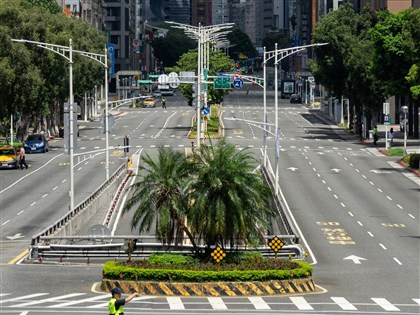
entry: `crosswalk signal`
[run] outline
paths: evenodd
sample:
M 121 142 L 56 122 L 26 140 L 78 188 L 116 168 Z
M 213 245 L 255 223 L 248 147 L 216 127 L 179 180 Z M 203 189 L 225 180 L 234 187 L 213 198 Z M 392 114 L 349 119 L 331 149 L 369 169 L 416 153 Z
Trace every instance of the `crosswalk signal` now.
M 129 152 L 129 146 L 128 148 L 129 144 L 129 140 L 128 136 L 125 136 L 124 139 L 124 145 L 123 143 L 124 148 L 124 152 L 127 153 Z

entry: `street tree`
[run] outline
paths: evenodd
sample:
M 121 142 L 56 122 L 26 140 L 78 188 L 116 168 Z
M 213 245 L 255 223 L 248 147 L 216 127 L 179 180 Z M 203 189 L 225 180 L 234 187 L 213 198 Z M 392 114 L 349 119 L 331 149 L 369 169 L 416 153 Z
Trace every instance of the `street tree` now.
M 373 78 L 369 69 L 371 63 L 373 50 L 368 31 L 376 23 L 373 14 L 367 9 L 363 10 L 360 14 L 356 13 L 350 4 L 346 4 L 322 18 L 315 28 L 313 39 L 314 43 L 328 42 L 328 45 L 315 48 L 316 59 L 309 64 L 315 76 L 316 81 L 324 85 L 336 98 L 348 97 L 352 106 L 351 116 L 348 121 L 353 122 L 354 115 L 357 121 L 353 127 L 358 135 L 362 136 L 362 118 L 364 114 L 377 111 L 384 98 L 383 93 L 377 81 Z
M 241 54 L 247 58 L 254 58 L 258 56 L 258 53 L 251 41 L 248 35 L 241 30 L 236 28 L 226 35 L 226 36 L 232 46 L 229 50 L 229 55 L 231 59 L 238 60 Z
M 215 76 L 219 72 L 229 72 L 232 67 L 232 62 L 223 52 L 219 51 L 214 51 L 210 50 L 210 57 L 209 64 L 210 66 L 208 74 L 210 76 Z M 165 68 L 165 72 L 175 72 L 188 71 L 196 73 L 197 67 L 197 50 L 195 49 L 183 54 L 177 62 L 176 66 L 172 67 Z M 210 83 L 208 86 L 208 98 L 210 102 L 216 103 L 220 103 L 223 99 L 223 98 L 228 92 L 225 90 L 214 89 Z M 192 105 L 193 97 L 193 93 L 192 84 L 181 84 L 179 88 L 178 88 L 185 97 L 187 98 L 189 105 Z
M 217 243 L 223 247 L 228 246 L 232 248 L 239 245 L 258 245 L 263 239 L 263 235 L 268 230 L 269 218 L 274 216 L 271 191 L 259 172 L 255 172 L 255 168 L 258 163 L 249 151 L 238 151 L 234 145 L 223 140 L 214 145 L 202 146 L 196 156 L 198 170 L 196 176 L 190 178 L 190 186 L 191 198 L 194 202 L 188 212 L 188 221 L 191 227 L 191 231 L 205 244 L 208 250 Z
M 152 43 L 153 51 L 154 55 L 158 60 L 162 62 L 164 67 L 170 67 L 175 66 L 181 55 L 196 47 L 197 47 L 197 42 L 191 39 L 185 35 L 183 31 L 178 29 L 170 28 L 167 33 L 166 36 L 153 39 Z
M 34 45 L 11 42 L 12 38 L 24 39 L 66 46 L 70 45 L 68 39 L 73 38 L 73 48 L 93 52 L 103 52 L 105 41 L 105 36 L 101 35 L 92 27 L 79 20 L 67 17 L 60 12 L 53 13 L 41 5 L 34 5 L 49 1 L 3 0 L 0 5 L 0 59 L 1 86 L 0 91 L 0 112 L 2 119 L 0 123 L 0 133 L 7 132 L 11 115 L 19 114 L 20 120 L 18 124 L 17 135 L 18 139 L 24 139 L 29 127 L 34 127 L 34 132 L 53 127 L 61 124 L 63 103 L 69 96 L 69 65 L 63 57 Z M 81 102 L 84 93 L 103 80 L 103 69 L 100 64 L 74 54 L 74 86 L 75 102 Z
M 185 224 L 185 218 L 187 214 L 189 205 L 189 189 L 186 183 L 187 179 L 191 176 L 195 165 L 188 162 L 181 152 L 168 148 L 161 147 L 158 151 L 158 158 L 155 160 L 149 155 L 142 156 L 142 162 L 139 167 L 140 175 L 140 180 L 133 185 L 134 193 L 127 203 L 123 210 L 124 214 L 135 208 L 131 221 L 131 229 L 138 229 L 139 233 L 147 231 L 154 227 L 158 238 L 165 244 L 180 244 L 182 241 L 182 235 L 185 231 L 190 237 L 192 244 L 195 244 L 194 239 Z
M 420 51 L 419 47 L 420 35 L 420 9 L 411 9 L 400 12 L 396 14 L 392 14 L 387 11 L 378 12 L 379 21 L 370 32 L 374 50 L 373 60 L 371 69 L 376 78 L 381 81 L 381 83 L 387 96 L 397 95 L 398 96 L 408 97 L 409 113 L 409 121 L 413 120 L 415 124 L 409 124 L 409 134 L 413 134 L 417 139 L 419 135 L 418 128 L 418 109 L 420 102 L 419 96 L 420 84 L 420 78 L 418 73 L 418 69 L 420 62 Z
M 240 244 L 249 246 L 261 244 L 269 226 L 269 220 L 275 216 L 272 203 L 271 191 L 260 173 L 254 170 L 258 163 L 249 151 L 237 151 L 233 144 L 229 144 L 222 140 L 215 146 L 203 146 L 189 157 L 171 148 L 159 148 L 156 160 L 147 154 L 142 157 L 142 162 L 139 167 L 139 181 L 133 184 L 134 192 L 122 211 L 125 216 L 134 208 L 131 223 L 132 229 L 136 229 L 141 233 L 155 229 L 160 240 L 165 244 L 180 244 L 185 233 L 198 254 L 197 244 L 201 242 L 206 245 L 207 253 L 216 243 L 224 247 L 229 246 L 233 249 Z

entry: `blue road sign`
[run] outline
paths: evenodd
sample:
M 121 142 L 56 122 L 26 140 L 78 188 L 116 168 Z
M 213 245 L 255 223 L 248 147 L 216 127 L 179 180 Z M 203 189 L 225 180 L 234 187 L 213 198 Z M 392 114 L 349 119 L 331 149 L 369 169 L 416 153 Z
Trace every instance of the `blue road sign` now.
M 111 43 L 109 44 L 107 44 L 107 46 L 110 62 L 111 65 L 109 69 L 109 73 L 112 79 L 113 78 L 115 77 L 115 45 Z
M 233 82 L 233 86 L 237 89 L 239 89 L 243 87 L 244 83 L 243 79 L 239 78 L 235 78 Z
M 203 113 L 204 115 L 208 115 L 210 110 L 210 108 L 208 107 L 204 107 L 203 109 Z

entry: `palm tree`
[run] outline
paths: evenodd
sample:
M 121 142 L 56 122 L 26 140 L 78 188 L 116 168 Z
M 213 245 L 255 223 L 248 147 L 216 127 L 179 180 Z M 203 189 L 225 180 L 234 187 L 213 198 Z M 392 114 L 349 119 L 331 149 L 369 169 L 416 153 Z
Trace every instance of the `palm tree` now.
M 259 173 L 254 172 L 257 162 L 248 151 L 237 151 L 234 145 L 222 140 L 215 146 L 202 147 L 197 157 L 198 176 L 194 177 L 190 180 L 192 198 L 194 202 L 188 212 L 188 218 L 191 231 L 200 236 L 208 248 L 218 243 L 223 247 L 227 245 L 234 246 L 242 243 L 249 244 L 254 244 L 262 240 L 263 233 L 268 226 L 268 218 L 274 216 L 272 201 L 271 190 Z
M 185 181 L 190 175 L 195 165 L 187 162 L 182 153 L 175 151 L 171 148 L 165 148 L 161 147 L 158 151 L 158 157 L 156 162 L 147 154 L 141 158 L 143 162 L 139 168 L 142 177 L 140 181 L 133 184 L 134 191 L 133 195 L 129 200 L 123 210 L 123 214 L 127 212 L 132 208 L 137 206 L 131 222 L 131 229 L 138 228 L 139 232 L 149 231 L 154 221 L 158 238 L 165 244 L 171 244 L 174 240 L 177 245 L 181 240 L 174 237 L 182 235 L 183 230 L 187 234 L 195 248 L 196 246 L 193 238 L 184 224 L 184 220 L 188 206 L 188 195 L 185 189 L 186 186 Z

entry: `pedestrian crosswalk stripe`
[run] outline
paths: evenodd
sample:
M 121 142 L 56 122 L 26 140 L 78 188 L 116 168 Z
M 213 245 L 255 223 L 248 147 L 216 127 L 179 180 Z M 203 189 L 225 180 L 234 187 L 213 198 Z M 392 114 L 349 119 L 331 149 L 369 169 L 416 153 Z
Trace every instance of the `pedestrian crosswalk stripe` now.
M 218 310 L 227 310 L 227 306 L 226 305 L 223 301 L 222 298 L 218 297 L 208 297 L 208 300 L 211 305 L 213 309 Z
M 299 310 L 313 310 L 313 307 L 302 297 L 290 297 L 290 299 L 295 305 Z
M 357 308 L 352 304 L 345 299 L 346 298 L 340 297 L 331 297 L 332 300 L 339 306 L 344 310 L 357 310 Z
M 14 305 L 14 307 L 20 308 L 22 307 L 26 307 L 32 305 L 41 304 L 47 302 L 53 302 L 58 300 L 62 300 L 68 298 L 83 295 L 86 293 L 74 293 L 72 294 L 64 295 L 46 299 L 33 301 L 25 303 L 19 304 Z
M 0 304 L 8 302 L 15 302 L 20 300 L 24 300 L 41 296 L 50 294 L 48 293 L 37 293 L 35 294 L 27 295 L 13 298 L 7 299 L 2 299 L 0 300 Z
M 271 309 L 269 305 L 260 297 L 250 297 L 248 298 L 255 308 L 255 309 L 260 310 L 269 310 Z
M 420 305 L 420 299 L 413 299 L 413 301 Z
M 109 297 L 109 295 L 99 295 L 101 296 L 97 296 L 84 299 L 73 301 L 67 302 L 60 304 L 52 305 L 48 307 L 66 307 L 71 305 L 78 304 L 85 302 L 98 301 L 96 300 L 106 299 L 104 298 L 108 299 Z
M 371 298 L 374 302 L 385 310 L 388 311 L 400 311 L 400 309 L 395 306 L 389 302 L 389 301 L 384 298 Z
M 185 308 L 183 303 L 182 302 L 180 297 L 167 297 L 167 301 L 169 305 L 170 309 L 179 310 L 184 310 Z

